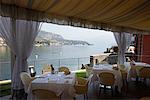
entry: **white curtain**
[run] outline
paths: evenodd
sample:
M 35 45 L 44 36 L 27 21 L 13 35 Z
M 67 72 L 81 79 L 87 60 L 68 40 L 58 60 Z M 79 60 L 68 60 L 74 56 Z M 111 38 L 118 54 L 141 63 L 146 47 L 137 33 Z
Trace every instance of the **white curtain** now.
M 40 24 L 39 22 L 32 21 L 20 20 L 16 20 L 6 17 L 0 17 L 0 33 L 2 37 L 6 42 L 15 56 L 15 64 L 13 68 L 12 69 L 12 79 L 11 77 L 12 83 L 12 88 L 15 90 L 23 89 L 23 86 L 21 82 L 20 76 L 20 72 L 25 71 L 27 71 L 28 67 L 27 62 L 27 60 L 30 55 L 32 51 L 33 45 L 35 38 L 39 32 Z
M 130 44 L 131 42 L 132 34 L 121 32 L 123 33 L 114 32 L 114 36 L 116 41 L 117 42 L 119 51 L 118 52 L 118 63 L 122 65 L 123 63 L 124 65 L 125 59 L 125 53 L 127 49 L 127 48 Z

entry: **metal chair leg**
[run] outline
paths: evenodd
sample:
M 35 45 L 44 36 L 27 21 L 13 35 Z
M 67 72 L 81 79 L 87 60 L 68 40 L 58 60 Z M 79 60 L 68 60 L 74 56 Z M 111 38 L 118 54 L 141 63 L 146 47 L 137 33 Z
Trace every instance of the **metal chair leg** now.
M 111 85 L 111 91 L 113 97 L 113 87 Z
M 84 100 L 85 100 L 85 93 L 84 95 Z
M 106 93 L 106 86 L 104 84 L 104 93 Z
M 99 97 L 101 93 L 101 87 L 99 87 Z
M 86 92 L 86 96 L 87 100 L 88 100 L 88 96 Z

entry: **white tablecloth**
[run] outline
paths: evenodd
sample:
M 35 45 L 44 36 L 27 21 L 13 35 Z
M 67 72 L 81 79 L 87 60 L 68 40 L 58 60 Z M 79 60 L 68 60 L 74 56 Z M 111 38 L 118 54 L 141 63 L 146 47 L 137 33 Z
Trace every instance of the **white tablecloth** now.
M 135 66 L 148 67 L 150 67 L 150 64 L 142 62 L 135 62 Z
M 128 72 L 128 76 L 126 77 L 128 77 L 128 81 L 130 81 L 132 77 L 136 78 L 139 74 L 139 70 L 144 67 L 150 67 L 150 64 L 149 64 L 142 62 L 136 62 L 134 63 L 135 65 L 131 67 L 130 62 L 125 62 L 124 64 L 126 67 Z
M 101 64 L 93 66 L 93 77 L 95 78 L 92 78 L 96 80 L 95 81 L 98 79 L 97 76 L 98 75 L 103 72 L 109 72 L 114 74 L 115 76 L 115 82 L 114 86 L 117 86 L 118 87 L 118 91 L 121 92 L 121 89 L 123 85 L 122 80 L 122 76 L 120 70 L 115 70 L 111 68 L 114 66 L 107 64 Z M 95 80 L 91 80 L 93 81 Z
M 33 81 L 32 81 L 30 89 L 30 92 L 35 89 L 44 89 L 49 90 L 55 92 L 58 96 L 61 95 L 62 99 L 71 98 L 73 98 L 75 94 L 74 83 L 75 85 L 75 74 L 65 75 L 63 73 L 53 74 L 49 74 L 51 73 L 44 75 L 43 75 L 39 77 Z M 34 97 L 32 93 L 31 92 L 31 96 L 29 98 L 35 99 L 34 98 Z

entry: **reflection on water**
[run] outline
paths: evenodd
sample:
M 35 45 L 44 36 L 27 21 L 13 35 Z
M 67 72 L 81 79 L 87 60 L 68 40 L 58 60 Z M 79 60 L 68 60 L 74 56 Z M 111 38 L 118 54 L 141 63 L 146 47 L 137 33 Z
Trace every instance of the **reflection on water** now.
M 42 47 L 34 47 L 32 53 L 32 54 L 29 59 L 36 59 L 38 56 L 38 59 L 58 59 L 60 57 L 62 49 L 62 46 L 46 46 Z

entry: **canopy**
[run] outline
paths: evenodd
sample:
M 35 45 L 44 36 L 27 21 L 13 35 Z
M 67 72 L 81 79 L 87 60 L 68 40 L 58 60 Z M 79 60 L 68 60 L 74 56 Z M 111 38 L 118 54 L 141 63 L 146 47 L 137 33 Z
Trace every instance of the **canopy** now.
M 55 23 L 59 24 L 76 26 L 80 27 L 93 28 L 111 31 L 124 32 L 135 32 L 146 33 L 150 34 L 150 0 L 1 0 L 1 10 L 5 13 L 1 13 L 1 16 L 9 16 L 16 18 L 24 18 L 24 11 L 29 13 L 28 14 L 28 20 L 35 20 L 39 21 Z M 22 13 L 23 14 L 20 13 L 13 15 L 8 11 L 13 9 L 9 9 L 11 4 L 11 6 L 15 10 L 13 11 L 17 12 L 21 11 Z

